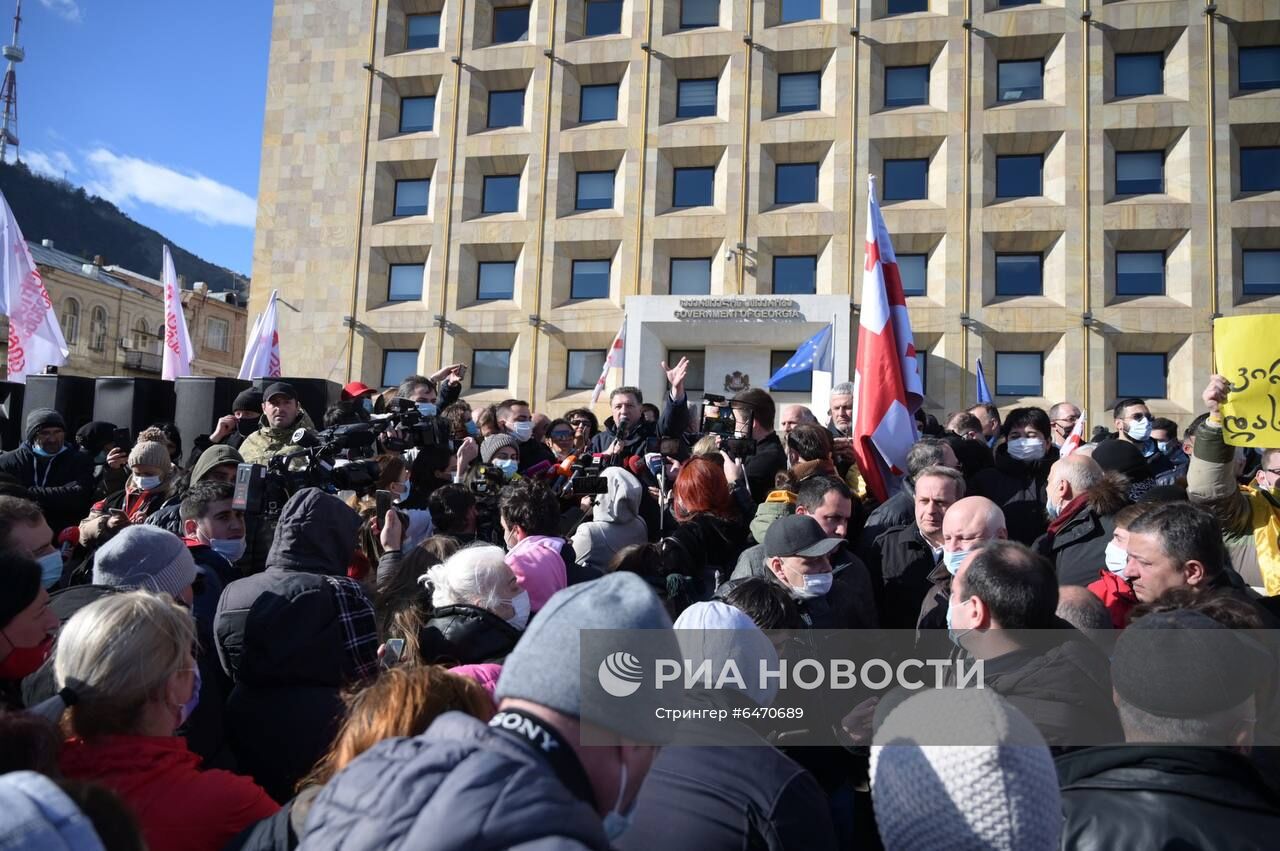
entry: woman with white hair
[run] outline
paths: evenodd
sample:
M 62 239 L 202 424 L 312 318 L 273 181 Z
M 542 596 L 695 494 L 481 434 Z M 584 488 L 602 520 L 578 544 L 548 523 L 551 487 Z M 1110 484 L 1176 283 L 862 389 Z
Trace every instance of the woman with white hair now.
M 59 763 L 68 778 L 101 784 L 119 794 L 136 816 L 151 851 L 219 849 L 247 826 L 274 813 L 279 806 L 252 780 L 221 770 L 199 771 L 199 759 L 176 732 L 199 700 L 195 655 L 195 624 L 190 613 L 168 597 L 137 591 L 104 596 L 79 610 L 62 628 L 55 653 L 54 672 L 56 684 L 69 704 L 66 721 L 73 736 L 65 745 Z
M 499 662 L 511 651 L 527 623 L 530 613 L 529 594 L 519 586 L 501 548 L 490 545 L 474 545 L 458 551 L 444 562 L 429 569 L 424 580 L 430 584 L 432 609 L 428 619 L 417 631 L 419 654 L 422 663 L 453 665 Z

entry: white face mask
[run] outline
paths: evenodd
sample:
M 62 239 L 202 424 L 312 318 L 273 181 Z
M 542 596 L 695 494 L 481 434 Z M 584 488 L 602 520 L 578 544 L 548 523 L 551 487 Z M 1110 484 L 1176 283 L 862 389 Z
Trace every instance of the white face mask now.
M 1039 438 L 1030 437 L 1011 439 L 1007 443 L 1009 455 L 1018 460 L 1037 460 L 1043 458 L 1046 451 L 1044 441 Z
M 832 587 L 833 575 L 829 572 L 810 574 L 803 577 L 804 583 L 803 587 L 791 586 L 790 590 L 795 597 L 802 599 L 812 599 L 826 595 Z
M 1125 569 L 1127 562 L 1127 552 L 1116 544 L 1113 540 L 1107 544 L 1105 551 L 1105 566 L 1112 573 L 1118 575 L 1122 574 Z
M 528 592 L 523 590 L 509 601 L 514 610 L 514 615 L 506 620 L 510 625 L 520 630 L 526 629 L 531 612 L 531 604 Z
M 636 804 L 635 799 L 625 813 L 622 809 L 622 802 L 626 793 L 628 777 L 627 765 L 624 761 L 621 765 L 621 775 L 618 796 L 614 806 L 605 816 L 602 823 L 603 830 L 611 843 L 621 837 L 630 827 Z
M 395 502 L 402 503 L 410 497 L 412 486 L 410 481 L 400 482 L 401 490 L 398 496 L 396 497 Z
M 533 430 L 533 423 L 530 421 L 523 421 L 510 424 L 510 434 L 519 441 L 523 443 L 531 438 Z
M 133 478 L 135 485 L 141 490 L 153 490 L 159 487 L 163 480 L 161 476 L 135 476 Z
M 211 539 L 209 543 L 210 548 L 234 564 L 243 557 L 247 546 L 246 539 L 242 537 L 234 539 Z
M 1130 438 L 1135 441 L 1144 441 L 1149 437 L 1151 426 L 1151 419 L 1145 418 L 1140 421 L 1130 421 L 1128 427 L 1127 433 Z

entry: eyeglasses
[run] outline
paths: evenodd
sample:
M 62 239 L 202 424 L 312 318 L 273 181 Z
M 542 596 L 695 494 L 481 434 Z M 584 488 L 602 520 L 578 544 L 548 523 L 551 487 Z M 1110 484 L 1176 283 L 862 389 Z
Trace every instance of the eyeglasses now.
M 557 431 L 550 433 L 550 437 L 554 440 L 564 440 L 571 439 L 573 435 L 572 431 Z
M 1052 421 L 1054 424 L 1063 425 L 1073 425 L 1079 421 L 1079 416 L 1075 417 L 1056 419 Z
M 590 426 L 589 421 L 581 420 L 577 420 L 575 421 L 571 421 L 571 425 L 576 429 L 586 428 Z

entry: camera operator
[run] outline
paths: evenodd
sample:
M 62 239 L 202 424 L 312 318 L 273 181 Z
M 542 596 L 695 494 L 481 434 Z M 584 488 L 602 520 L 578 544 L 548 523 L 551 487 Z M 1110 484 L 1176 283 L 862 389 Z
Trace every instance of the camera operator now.
M 353 409 L 358 409 L 369 415 L 374 414 L 378 391 L 359 381 L 351 381 L 342 388 L 340 396 L 340 403 L 349 403 Z
M 267 464 L 272 457 L 292 451 L 291 443 L 294 432 L 300 428 L 314 430 L 315 426 L 305 411 L 301 408 L 295 388 L 286 382 L 276 382 L 268 387 L 263 396 L 263 415 L 259 423 L 259 428 L 246 438 L 239 449 L 246 463 L 257 464 Z
M 741 437 L 751 437 L 755 443 L 755 452 L 744 459 L 748 487 L 753 500 L 758 504 L 764 501 L 773 488 L 776 474 L 787 467 L 787 460 L 781 441 L 774 430 L 775 404 L 769 393 L 759 388 L 751 388 L 740 392 L 733 397 L 732 404 L 736 425 L 736 434 Z

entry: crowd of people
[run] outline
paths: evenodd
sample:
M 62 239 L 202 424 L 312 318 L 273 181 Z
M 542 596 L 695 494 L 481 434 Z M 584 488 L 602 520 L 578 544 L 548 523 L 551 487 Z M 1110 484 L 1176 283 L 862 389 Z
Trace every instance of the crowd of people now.
M 1243 451 L 1225 442 L 1220 409 L 1230 385 L 1213 375 L 1202 394 L 1206 410 L 1183 428 L 1129 398 L 1083 443 L 1077 404 L 999 410 L 988 403 L 938 419 L 918 413 L 916 440 L 891 494 L 870 493 L 856 459 L 853 384 L 836 384 L 823 418 L 753 387 L 727 400 L 688 397 L 684 362 L 663 365 L 668 391 L 653 405 L 633 386 L 612 389 L 604 422 L 586 407 L 553 418 L 516 399 L 475 407 L 463 398 L 460 364 L 382 392 L 353 381 L 316 426 L 288 382 L 243 392 L 208 434 L 184 437 L 168 422 L 135 433 L 94 421 L 71 433 L 58 410 L 30 411 L 22 445 L 0 458 L 0 847 L 112 849 L 617 848 L 1264 848 L 1280 828 L 1280 645 L 1252 637 L 1280 623 L 1280 448 Z M 579 632 L 596 629 L 645 629 L 677 650 L 685 635 L 732 629 L 735 660 L 790 653 L 779 632 L 902 630 L 922 656 L 982 660 L 986 686 L 879 695 L 830 710 L 828 746 L 793 746 L 784 725 L 737 723 L 733 745 L 666 746 L 619 719 L 584 718 Z M 384 422 L 406 410 L 425 426 L 386 429 L 356 456 L 377 471 L 369 487 L 291 486 L 275 510 L 243 510 L 235 486 L 243 465 L 289 466 L 304 433 Z M 777 692 L 746 687 L 743 705 L 769 707 Z

